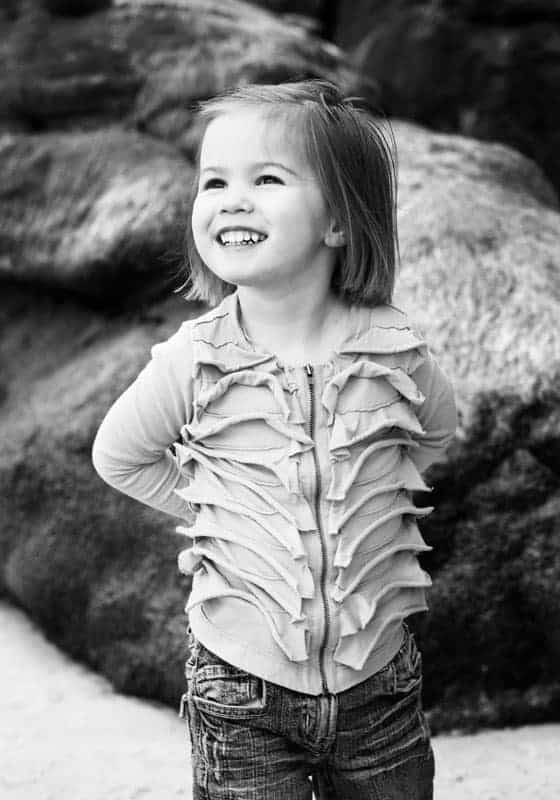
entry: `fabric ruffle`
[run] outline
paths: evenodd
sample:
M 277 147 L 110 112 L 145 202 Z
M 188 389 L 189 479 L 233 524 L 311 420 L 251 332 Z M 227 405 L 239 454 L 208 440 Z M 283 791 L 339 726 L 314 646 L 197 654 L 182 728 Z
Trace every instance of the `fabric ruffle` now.
M 222 597 L 240 603 L 240 620 L 244 602 L 258 609 L 275 642 L 292 662 L 308 659 L 309 630 L 304 603 L 316 598 L 317 588 L 306 537 L 318 535 L 313 498 L 306 496 L 301 469 L 316 444 L 306 432 L 308 409 L 304 409 L 292 368 L 284 368 L 272 354 L 256 351 L 245 337 L 239 323 L 237 301 L 232 294 L 219 308 L 192 323 L 195 393 L 192 418 L 182 431 L 184 443 L 176 446 L 176 454 L 189 485 L 176 492 L 198 512 L 195 526 L 187 531 L 194 544 L 178 556 L 181 571 L 194 574 L 193 589 L 187 610 L 201 603 L 207 610 Z M 417 507 L 411 500 L 412 491 L 429 491 L 409 454 L 424 434 L 416 412 L 425 400 L 411 376 L 426 358 L 426 343 L 407 325 L 405 316 L 395 308 L 352 311 L 356 325 L 323 374 L 328 376 L 319 399 L 325 415 L 318 423 L 327 427 L 331 472 L 326 494 L 320 499 L 327 504 L 326 531 L 337 579 L 329 589 L 329 599 L 338 613 L 340 636 L 334 657 L 338 663 L 360 670 L 388 629 L 409 614 L 426 608 L 425 591 L 431 580 L 418 564 L 417 554 L 429 550 L 415 522 L 433 509 Z
M 262 554 L 248 547 L 245 543 L 229 542 L 222 536 L 211 535 L 207 537 L 197 535 L 192 548 L 179 555 L 179 565 L 193 574 L 204 563 L 209 561 L 221 571 L 237 581 L 246 591 L 257 585 L 267 596 L 270 604 L 277 605 L 290 615 L 293 621 L 302 619 L 302 601 L 304 597 L 312 597 L 314 591 L 313 580 L 308 568 L 304 563 L 299 566 L 298 574 L 294 571 L 289 581 L 285 577 L 291 572 L 277 560 L 269 558 L 265 561 Z M 250 559 L 247 551 L 253 554 Z M 208 533 L 213 533 L 209 526 Z
M 179 554 L 179 561 L 189 565 L 189 569 L 180 571 L 191 572 L 196 569 L 201 559 L 198 554 L 205 548 L 211 547 L 213 542 L 221 543 L 222 561 L 227 558 L 232 561 L 234 571 L 239 569 L 240 563 L 235 557 L 238 550 L 249 551 L 253 556 L 251 560 L 244 551 L 245 559 L 240 566 L 248 575 L 257 574 L 264 578 L 274 581 L 281 580 L 295 593 L 304 598 L 311 598 L 314 594 L 314 581 L 305 556 L 293 560 L 287 556 L 285 549 L 279 547 L 263 549 L 249 534 L 228 530 L 222 526 L 207 520 L 202 531 L 199 525 L 196 534 L 187 534 L 193 541 L 193 546 Z
M 358 628 L 351 635 L 341 636 L 333 656 L 335 662 L 355 670 L 362 670 L 368 659 L 382 640 L 388 629 L 400 624 L 409 615 L 427 610 L 424 588 L 399 586 L 398 590 L 389 593 L 377 604 L 375 615 L 369 625 L 364 628 Z
M 423 362 L 426 355 L 427 347 L 425 340 L 410 327 L 406 315 L 395 307 L 388 305 L 372 309 L 371 315 L 365 315 L 361 329 L 349 336 L 339 349 L 340 354 L 355 353 L 361 354 L 366 353 L 384 356 L 398 354 L 406 354 L 406 359 L 404 367 L 408 375 L 412 372 Z
M 270 534 L 278 539 L 294 553 L 300 553 L 301 545 L 299 537 L 295 534 L 289 536 L 289 529 L 304 531 L 316 530 L 316 523 L 310 506 L 296 497 L 286 499 L 283 480 L 272 484 L 266 474 L 262 483 L 262 468 L 258 472 L 258 480 L 254 480 L 254 470 L 250 470 L 246 473 L 239 469 L 240 462 L 236 461 L 234 466 L 224 453 L 217 454 L 204 448 L 199 444 L 190 443 L 189 447 L 177 446 L 181 463 L 199 464 L 202 470 L 189 469 L 189 486 L 177 491 L 181 497 L 191 503 L 205 503 L 210 506 L 219 507 L 231 502 L 245 506 L 244 514 L 266 528 L 265 519 L 275 517 L 283 519 L 286 536 L 280 531 Z M 276 476 L 281 475 L 280 463 L 275 471 L 271 466 L 271 473 Z
M 300 485 L 300 457 L 315 446 L 304 430 L 305 417 L 292 383 L 273 357 L 248 351 L 230 314 L 217 312 L 194 324 L 193 351 L 196 389 L 192 418 L 182 431 L 183 443 L 176 446 L 176 456 L 190 483 L 176 492 L 200 513 L 190 534 L 194 544 L 179 555 L 179 570 L 194 576 L 191 604 L 207 604 L 222 596 L 250 602 L 261 611 L 275 641 L 292 661 L 306 659 L 307 627 L 303 613 L 303 601 L 315 596 L 315 586 L 303 537 L 308 532 L 316 533 L 316 520 Z
M 197 584 L 196 593 L 192 592 L 185 608 L 187 614 L 197 605 L 209 605 L 223 598 L 231 602 L 239 601 L 240 605 L 239 619 L 243 619 L 243 604 L 248 603 L 257 608 L 265 621 L 273 639 L 289 660 L 296 662 L 308 660 L 308 623 L 302 616 L 295 621 L 292 616 L 283 612 L 276 607 L 270 608 L 270 598 L 255 585 L 245 589 L 237 587 L 210 561 L 204 561 L 197 573 Z
M 338 537 L 338 544 L 335 554 L 334 565 L 345 571 L 349 568 L 356 569 L 355 562 L 358 553 L 361 559 L 369 558 L 372 553 L 391 546 L 395 539 L 406 526 L 406 515 L 410 515 L 415 526 L 415 519 L 422 516 L 426 516 L 433 511 L 432 507 L 417 508 L 405 497 L 402 501 L 370 523 L 362 528 L 356 536 L 351 540 L 343 534 Z M 422 540 L 423 547 L 414 548 L 417 550 L 429 549 Z
M 356 355 L 353 363 L 334 375 L 325 387 L 321 399 L 327 415 L 332 467 L 332 475 L 326 499 L 332 502 L 328 519 L 328 533 L 338 539 L 333 562 L 338 571 L 330 597 L 339 607 L 340 637 L 334 656 L 336 662 L 361 670 L 388 625 L 426 607 L 425 590 L 432 582 L 420 566 L 416 555 L 431 549 L 422 538 L 415 520 L 429 514 L 434 509 L 416 507 L 411 500 L 412 491 L 430 491 L 408 454 L 425 434 L 415 411 L 425 400 L 410 374 L 422 364 L 426 354 L 426 344 L 404 322 L 404 318 L 396 309 L 386 308 L 374 311 L 375 324 L 345 343 L 341 353 Z

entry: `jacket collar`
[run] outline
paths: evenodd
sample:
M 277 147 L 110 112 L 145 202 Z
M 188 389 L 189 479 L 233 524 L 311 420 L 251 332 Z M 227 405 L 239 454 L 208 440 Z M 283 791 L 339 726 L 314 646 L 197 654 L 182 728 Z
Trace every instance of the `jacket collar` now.
M 423 337 L 413 327 L 406 313 L 395 306 L 387 304 L 374 307 L 360 306 L 348 306 L 348 315 L 340 343 L 333 353 L 333 357 L 348 355 L 355 353 L 386 354 L 402 352 L 417 349 L 421 355 L 425 357 L 426 343 Z M 238 294 L 235 290 L 214 310 L 216 318 L 225 316 L 224 322 L 227 326 L 227 334 L 231 342 L 242 349 L 260 357 L 274 356 L 253 343 L 243 328 Z

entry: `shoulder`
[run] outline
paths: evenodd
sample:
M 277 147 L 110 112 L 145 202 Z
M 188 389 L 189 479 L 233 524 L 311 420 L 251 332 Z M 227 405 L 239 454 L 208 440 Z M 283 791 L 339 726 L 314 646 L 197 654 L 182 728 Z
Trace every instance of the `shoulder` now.
M 192 349 L 192 321 L 184 321 L 174 333 L 165 340 L 155 343 L 151 348 L 151 354 L 153 359 L 164 360 L 172 360 L 188 354 Z
M 233 312 L 231 295 L 217 306 L 195 318 L 183 322 L 177 331 L 166 340 L 153 345 L 151 349 L 152 366 L 156 371 L 174 375 L 178 383 L 190 378 L 197 374 L 201 364 L 210 363 L 232 363 L 240 343 L 240 337 Z
M 392 304 L 385 304 L 369 309 L 370 315 L 370 324 L 372 328 L 377 328 L 390 330 L 410 332 L 418 338 L 423 340 L 424 338 L 415 322 L 406 311 Z
M 151 358 L 146 370 L 154 381 L 162 385 L 167 384 L 185 392 L 189 392 L 193 377 L 194 353 L 193 324 L 196 320 L 183 321 L 176 331 L 167 338 L 152 345 L 150 352 Z
M 426 354 L 426 343 L 424 337 L 405 311 L 393 305 L 386 304 L 373 307 L 353 307 L 352 312 L 352 320 L 351 333 L 346 345 L 350 345 L 355 349 L 370 353 L 392 353 L 416 351 L 420 357 Z
M 176 331 L 168 338 L 153 345 L 151 349 L 152 358 L 167 359 L 183 358 L 192 353 L 193 347 L 197 342 L 202 341 L 207 337 L 214 338 L 227 329 L 230 316 L 227 299 L 221 304 L 195 318 L 184 321 Z
M 229 295 L 219 305 L 197 318 L 187 323 L 190 327 L 190 334 L 194 343 L 206 343 L 219 347 L 228 343 L 238 343 L 239 334 L 235 319 L 235 299 L 233 295 Z

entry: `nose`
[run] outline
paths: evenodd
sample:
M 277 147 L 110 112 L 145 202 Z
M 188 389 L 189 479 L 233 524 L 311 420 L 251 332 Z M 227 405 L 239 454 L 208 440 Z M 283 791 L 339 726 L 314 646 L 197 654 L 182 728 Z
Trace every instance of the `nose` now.
M 221 199 L 222 211 L 232 213 L 240 211 L 249 212 L 253 210 L 253 203 L 246 188 L 241 186 L 230 184 L 222 194 Z

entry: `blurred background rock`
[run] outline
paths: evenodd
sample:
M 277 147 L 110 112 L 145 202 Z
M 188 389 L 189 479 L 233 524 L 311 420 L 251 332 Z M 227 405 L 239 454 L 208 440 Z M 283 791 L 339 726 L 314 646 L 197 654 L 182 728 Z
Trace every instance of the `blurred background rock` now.
M 176 556 L 185 543 L 170 519 L 107 488 L 94 473 L 90 459 L 91 442 L 107 407 L 145 365 L 151 345 L 203 310 L 177 296 L 188 191 L 199 132 L 192 121 L 192 103 L 236 83 L 325 77 L 391 114 L 399 147 L 401 267 L 396 303 L 412 313 L 456 386 L 460 416 L 459 433 L 446 461 L 429 474 L 436 511 L 422 526 L 426 539 L 436 548 L 422 562 L 434 577 L 430 614 L 412 618 L 426 664 L 425 697 L 434 730 L 560 719 L 560 338 L 560 219 L 555 188 L 559 186 L 560 1 L 507 0 L 490 4 L 475 0 L 416 2 L 377 0 L 246 3 L 230 0 L 0 0 L 0 438 L 0 591 L 27 611 L 59 646 L 107 675 L 120 690 L 176 705 L 182 690 L 188 580 L 176 570 Z

